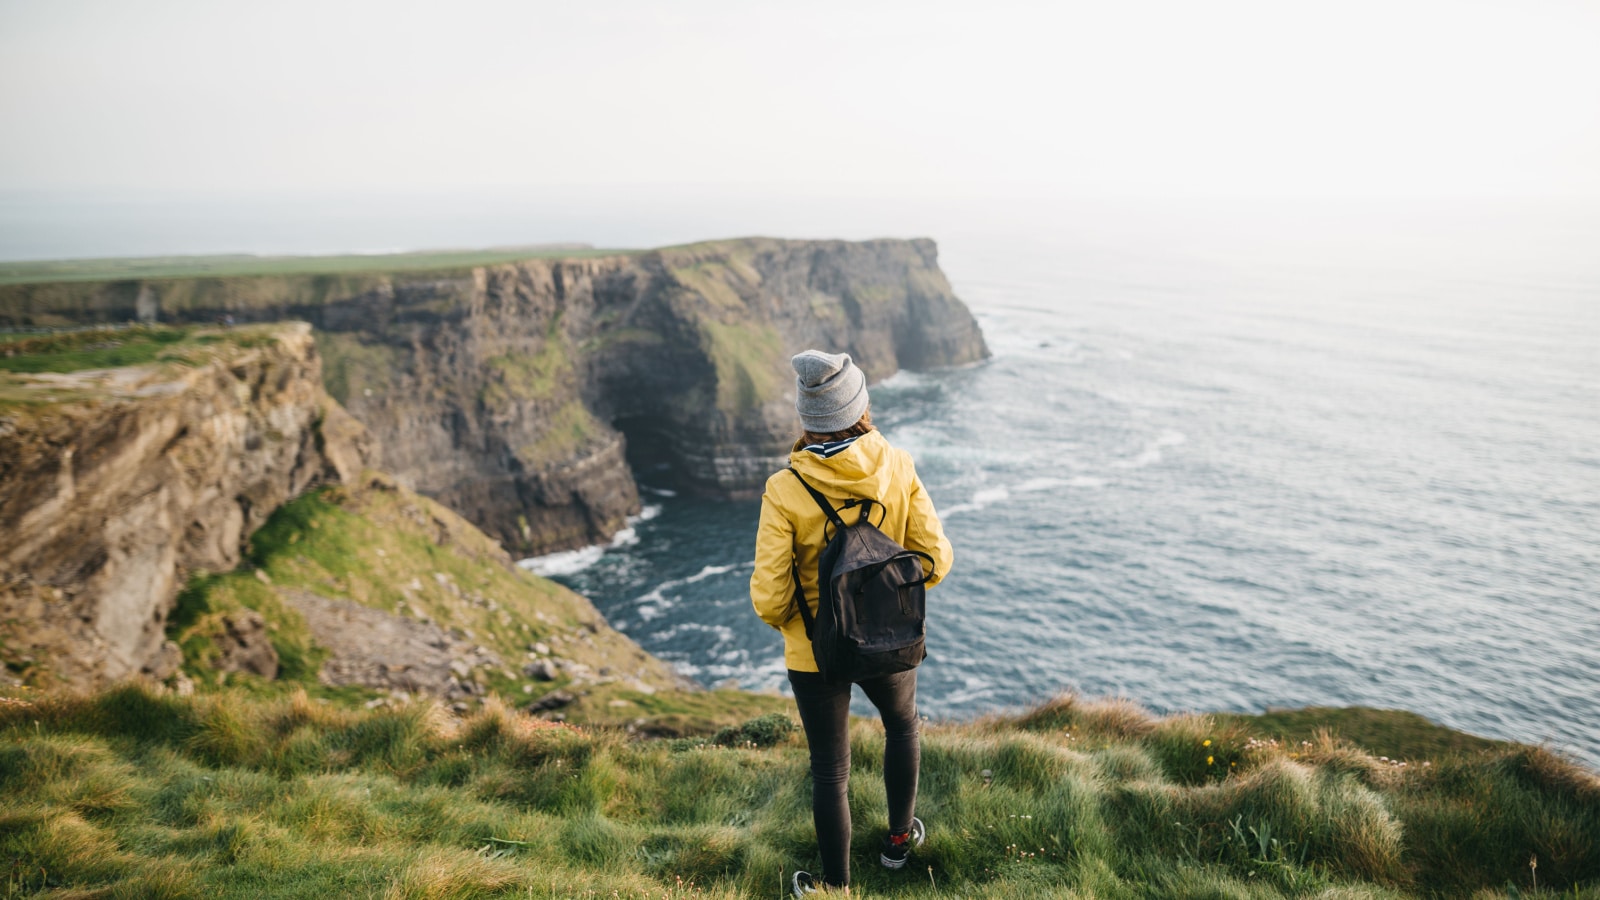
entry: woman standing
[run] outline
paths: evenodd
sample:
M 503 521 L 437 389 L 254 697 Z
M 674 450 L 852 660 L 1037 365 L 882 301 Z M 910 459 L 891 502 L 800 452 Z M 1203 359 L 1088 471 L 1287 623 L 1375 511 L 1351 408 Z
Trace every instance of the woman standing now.
M 795 473 L 840 508 L 849 500 L 871 500 L 884 511 L 880 531 L 908 549 L 925 553 L 934 561 L 929 587 L 948 573 L 954 555 L 932 503 L 917 476 L 910 454 L 891 446 L 872 426 L 865 377 L 848 355 L 809 350 L 792 358 L 798 389 L 797 407 L 805 432 L 789 455 L 791 471 L 781 471 L 768 478 L 763 498 L 750 591 L 756 614 L 784 635 L 786 667 L 810 750 L 814 821 L 823 863 L 821 885 L 848 887 L 851 822 L 847 794 L 850 759 L 849 726 L 850 682 L 829 682 L 822 679 L 796 601 L 792 574 L 797 566 L 805 603 L 816 609 L 818 559 L 823 548 L 826 517 Z M 916 669 L 862 680 L 859 684 L 880 715 L 886 731 L 884 768 L 889 830 L 883 841 L 880 862 L 891 869 L 903 868 L 910 852 L 926 836 L 922 821 L 914 816 L 920 755 L 916 698 Z M 795 873 L 791 883 L 796 898 L 816 892 L 820 881 L 804 871 Z

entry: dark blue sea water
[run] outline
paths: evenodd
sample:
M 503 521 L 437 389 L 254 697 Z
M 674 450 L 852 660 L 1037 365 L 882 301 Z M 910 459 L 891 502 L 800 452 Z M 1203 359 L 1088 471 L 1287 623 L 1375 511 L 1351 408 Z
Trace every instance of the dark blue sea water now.
M 1543 258 L 1501 251 L 1488 259 L 1451 245 L 1448 227 L 1408 251 L 1403 235 L 1327 248 L 1274 240 L 1268 228 L 1251 239 L 1207 240 L 1203 226 L 1154 229 L 1186 240 L 1153 238 L 1092 228 L 1003 239 L 982 232 L 943 241 L 943 265 L 984 328 L 994 359 L 962 370 L 901 374 L 871 388 L 875 418 L 890 440 L 913 453 L 957 551 L 954 575 L 930 593 L 930 658 L 921 673 L 923 711 L 950 718 L 1031 704 L 1059 690 L 1131 697 L 1159 711 L 1358 704 L 1409 709 L 1470 732 L 1548 743 L 1595 763 L 1600 757 L 1600 267 L 1589 261 L 1546 272 Z M 647 518 L 607 551 L 544 561 L 645 647 L 708 684 L 730 678 L 749 688 L 784 688 L 780 639 L 751 613 L 746 593 L 757 506 L 649 494 Z

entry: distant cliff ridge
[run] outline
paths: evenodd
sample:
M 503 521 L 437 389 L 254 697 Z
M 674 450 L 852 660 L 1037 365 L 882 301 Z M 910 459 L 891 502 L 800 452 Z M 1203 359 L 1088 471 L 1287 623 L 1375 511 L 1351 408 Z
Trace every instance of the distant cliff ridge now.
M 305 319 L 316 327 L 328 391 L 373 432 L 381 449 L 379 464 L 407 485 L 452 507 L 524 555 L 605 540 L 640 506 L 629 459 L 648 481 L 728 496 L 750 495 L 779 466 L 799 429 L 787 357 L 809 346 L 848 351 L 875 381 L 904 368 L 922 369 L 971 362 L 989 355 L 976 323 L 938 268 L 936 246 L 930 240 L 853 242 L 744 239 L 609 256 L 531 259 L 501 264 L 413 271 L 57 282 L 0 286 L 0 325 L 53 324 L 146 318 L 174 321 Z

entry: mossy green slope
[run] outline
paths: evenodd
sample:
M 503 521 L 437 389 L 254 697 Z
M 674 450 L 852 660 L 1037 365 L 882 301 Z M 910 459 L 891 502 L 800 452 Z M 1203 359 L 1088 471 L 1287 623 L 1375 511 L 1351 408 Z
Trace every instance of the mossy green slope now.
M 95 696 L 37 695 L 0 701 L 0 858 L 9 860 L 10 895 L 169 897 L 778 897 L 795 866 L 816 866 L 803 740 L 758 722 L 748 730 L 771 745 L 630 738 L 616 729 L 577 729 L 531 719 L 492 702 L 463 721 L 430 704 L 356 712 L 297 693 L 266 699 L 235 691 L 188 698 L 131 684 Z M 1290 747 L 1250 742 L 1245 725 L 1192 716 L 1156 720 L 1125 704 L 1056 703 L 1055 724 L 999 719 L 925 727 L 920 809 L 931 834 L 907 870 L 890 873 L 873 864 L 883 823 L 882 729 L 867 720 L 852 725 L 855 896 L 1157 898 L 1600 896 L 1600 780 L 1540 748 L 1512 747 L 1395 765 L 1330 736 Z
M 237 572 L 196 575 L 180 598 L 168 633 L 184 650 L 186 672 L 204 690 L 235 684 L 259 694 L 275 694 L 298 686 L 324 697 L 382 701 L 387 692 L 349 687 L 335 690 L 319 683 L 318 672 L 328 655 L 290 599 L 294 592 L 307 592 L 434 624 L 496 653 L 504 665 L 482 667 L 470 676 L 510 703 L 526 703 L 562 689 L 576 698 L 560 710 L 570 721 L 626 724 L 648 732 L 678 734 L 707 732 L 782 705 L 780 698 L 736 692 L 689 691 L 669 667 L 611 628 L 585 597 L 514 566 L 500 545 L 445 508 L 373 473 L 360 488 L 331 487 L 300 497 L 280 509 L 251 537 L 247 564 Z M 242 608 L 254 609 L 264 617 L 281 664 L 279 679 L 268 681 L 244 673 L 223 673 L 213 668 L 226 616 Z M 551 658 L 570 663 L 548 681 L 525 677 L 521 671 L 536 643 L 548 646 Z

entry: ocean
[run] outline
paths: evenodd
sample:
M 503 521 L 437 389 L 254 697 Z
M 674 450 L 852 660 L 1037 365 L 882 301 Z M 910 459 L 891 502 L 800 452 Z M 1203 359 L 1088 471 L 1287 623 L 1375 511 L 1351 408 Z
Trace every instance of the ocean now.
M 1508 224 L 1475 229 L 1438 217 L 1353 234 L 1361 221 L 1332 216 L 1284 236 L 1270 219 L 1221 235 L 1204 216 L 1177 222 L 1131 216 L 1041 234 L 958 229 L 941 243 L 943 268 L 981 323 L 994 358 L 956 370 L 901 373 L 871 388 L 875 421 L 892 442 L 911 451 L 957 552 L 953 574 L 929 594 L 929 657 L 920 674 L 922 712 L 943 719 L 1025 708 L 1061 691 L 1131 698 L 1161 713 L 1345 704 L 1407 709 L 1471 733 L 1548 744 L 1593 764 L 1600 759 L 1600 264 L 1582 252 L 1594 231 L 1522 223 L 1513 246 L 1493 240 Z M 610 546 L 530 562 L 592 598 L 618 628 L 704 683 L 786 691 L 780 638 L 751 612 L 746 590 L 759 505 L 680 497 L 646 485 L 646 514 Z

